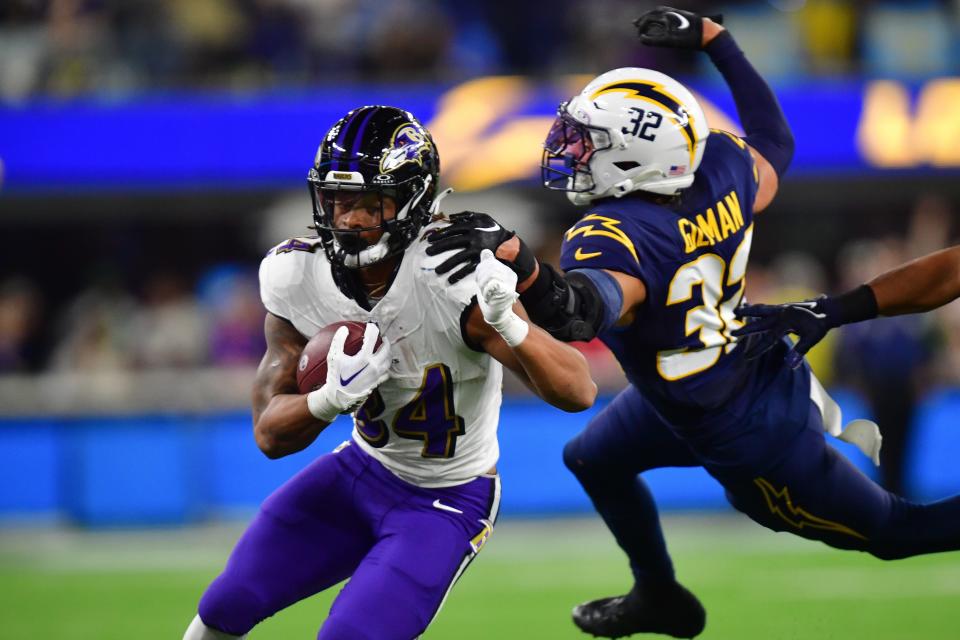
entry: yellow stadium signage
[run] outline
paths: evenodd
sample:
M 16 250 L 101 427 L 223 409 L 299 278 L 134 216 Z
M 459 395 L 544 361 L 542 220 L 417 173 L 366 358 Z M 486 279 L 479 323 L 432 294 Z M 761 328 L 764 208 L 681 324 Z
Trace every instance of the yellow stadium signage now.
M 856 136 L 859 151 L 868 164 L 881 168 L 907 168 L 929 166 L 941 168 L 960 166 L 960 91 L 960 78 L 943 78 L 930 81 L 921 88 L 914 105 L 907 87 L 898 82 L 886 80 L 875 81 L 867 84 L 864 93 L 863 106 Z

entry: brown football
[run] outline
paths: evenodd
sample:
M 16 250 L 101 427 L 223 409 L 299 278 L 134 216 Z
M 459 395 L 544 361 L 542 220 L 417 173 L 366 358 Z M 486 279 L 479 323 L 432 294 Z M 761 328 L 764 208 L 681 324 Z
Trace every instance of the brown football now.
M 326 382 L 327 370 L 327 356 L 335 332 L 342 326 L 346 326 L 349 332 L 344 345 L 344 353 L 348 355 L 354 355 L 361 350 L 366 323 L 357 321 L 340 321 L 324 327 L 313 336 L 304 347 L 297 367 L 297 382 L 300 393 L 308 393 L 320 387 Z M 378 337 L 376 348 L 382 344 L 382 340 Z

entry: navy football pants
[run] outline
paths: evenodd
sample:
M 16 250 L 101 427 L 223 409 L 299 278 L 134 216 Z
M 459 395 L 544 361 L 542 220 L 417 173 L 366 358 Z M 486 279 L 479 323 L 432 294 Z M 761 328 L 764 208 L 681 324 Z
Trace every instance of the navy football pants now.
M 960 549 L 960 496 L 929 504 L 914 504 L 881 488 L 826 442 L 819 411 L 811 401 L 807 428 L 785 439 L 768 468 L 734 468 L 702 464 L 695 453 L 663 421 L 633 385 L 626 388 L 565 447 L 564 462 L 576 476 L 628 557 L 637 580 L 645 576 L 673 578 L 673 570 L 660 527 L 656 506 L 646 484 L 638 474 L 654 468 L 702 466 L 725 487 L 730 503 L 755 521 L 775 531 L 786 531 L 839 548 L 864 551 L 883 559 L 897 559 L 921 554 Z

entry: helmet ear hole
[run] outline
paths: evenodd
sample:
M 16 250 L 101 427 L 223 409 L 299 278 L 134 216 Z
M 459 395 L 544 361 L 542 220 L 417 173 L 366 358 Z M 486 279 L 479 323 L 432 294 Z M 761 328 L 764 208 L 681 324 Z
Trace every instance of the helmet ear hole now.
M 640 163 L 636 161 L 617 161 L 613 163 L 620 170 L 625 172 L 636 168 L 640 166 Z

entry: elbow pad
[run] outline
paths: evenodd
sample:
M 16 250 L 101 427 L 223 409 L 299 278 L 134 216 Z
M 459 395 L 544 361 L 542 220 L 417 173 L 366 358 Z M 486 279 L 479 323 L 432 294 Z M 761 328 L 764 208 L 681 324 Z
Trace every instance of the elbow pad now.
M 616 282 L 610 275 L 598 270 L 573 270 L 565 277 L 548 264 L 541 263 L 539 275 L 531 287 L 521 294 L 520 299 L 532 321 L 557 339 L 566 342 L 591 340 L 601 331 L 613 325 L 619 317 L 622 304 L 622 293 Z

